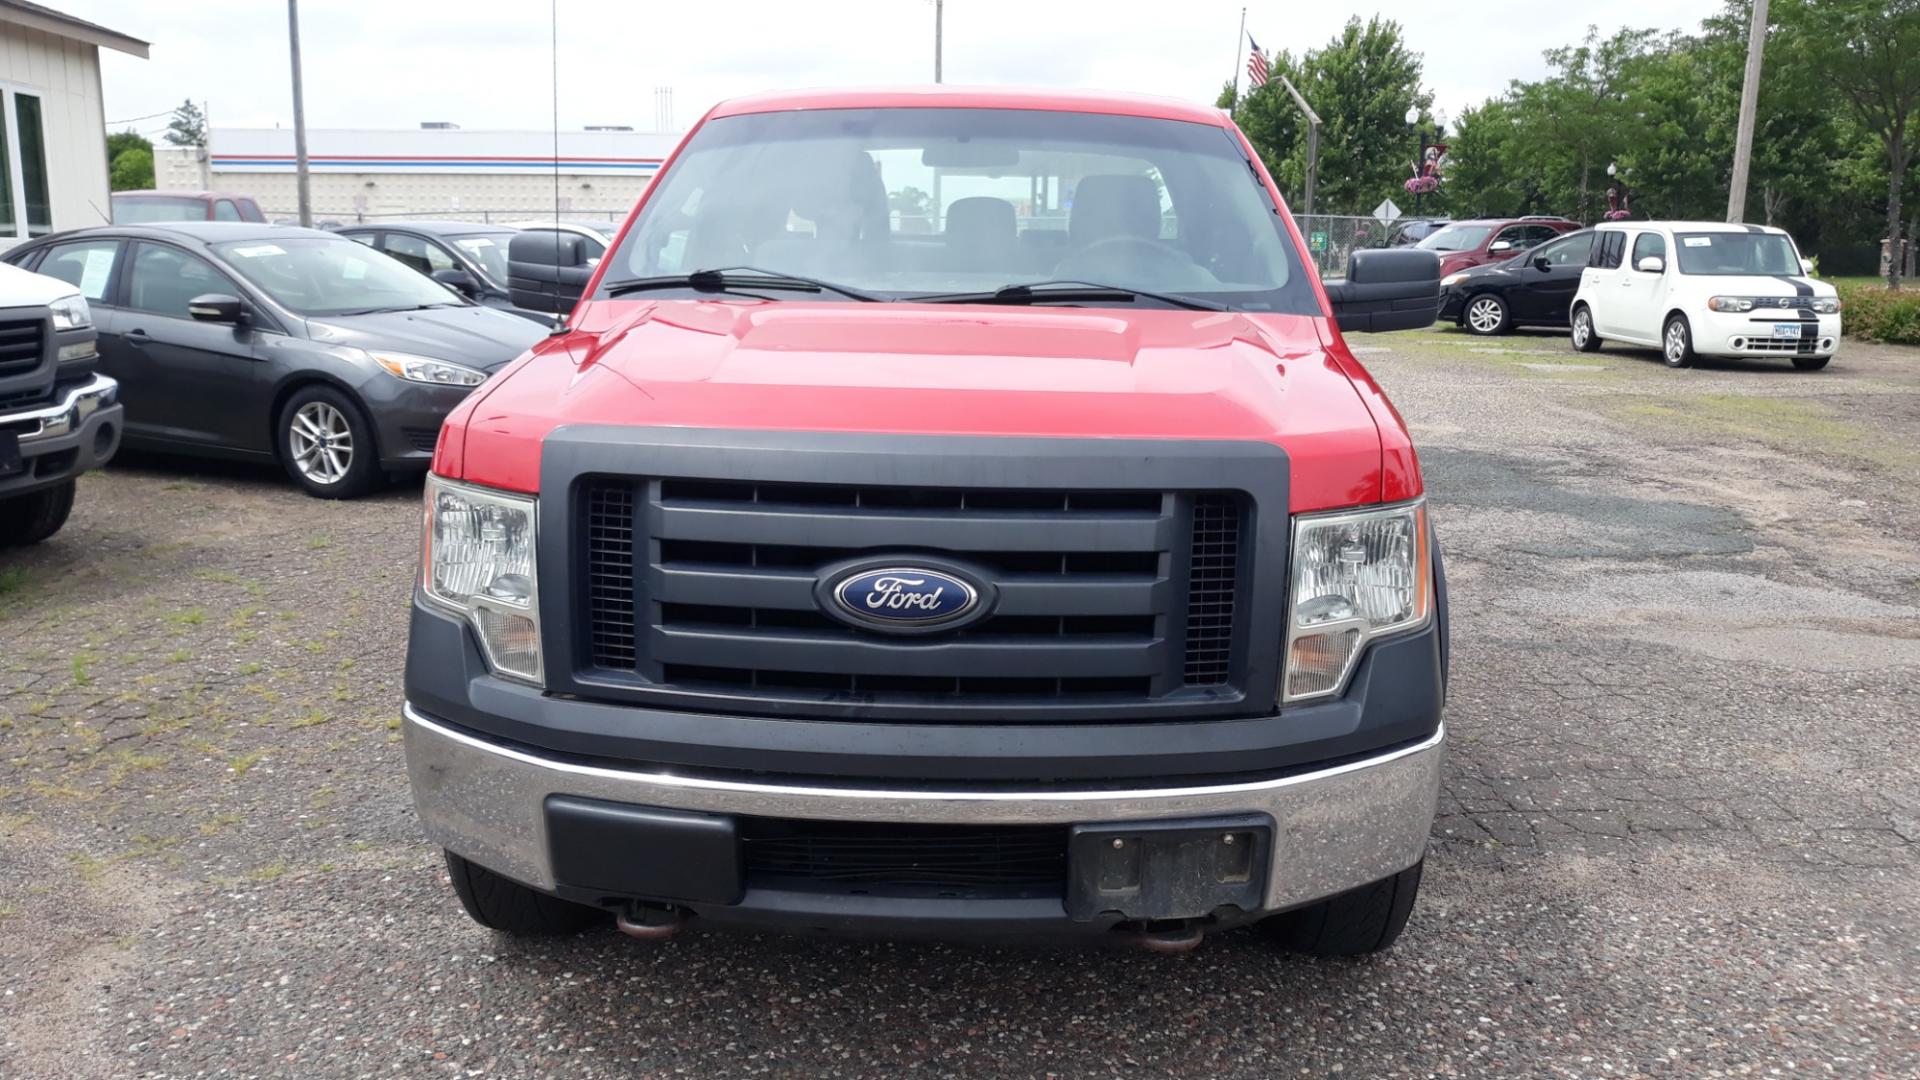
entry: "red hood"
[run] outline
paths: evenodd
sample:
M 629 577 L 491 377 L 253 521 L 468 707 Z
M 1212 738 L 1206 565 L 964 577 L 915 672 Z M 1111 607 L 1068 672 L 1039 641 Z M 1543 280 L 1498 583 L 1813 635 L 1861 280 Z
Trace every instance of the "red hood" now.
M 1293 510 L 1324 509 L 1410 496 L 1420 489 L 1403 427 L 1341 343 L 1323 343 L 1320 319 L 1185 311 L 762 302 L 614 301 L 584 304 L 574 333 L 547 340 L 464 403 L 447 421 L 434 467 L 438 473 L 514 490 L 537 491 L 541 441 L 557 426 L 579 424 L 1024 436 L 1245 439 L 1278 442 L 1291 456 Z M 1379 421 L 1390 428 L 1385 469 Z

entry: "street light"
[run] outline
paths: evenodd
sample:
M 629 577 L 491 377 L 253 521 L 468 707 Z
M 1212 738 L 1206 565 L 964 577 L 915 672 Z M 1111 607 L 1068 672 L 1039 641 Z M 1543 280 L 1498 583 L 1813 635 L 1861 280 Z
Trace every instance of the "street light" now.
M 1415 128 L 1417 147 L 1413 175 L 1416 181 L 1425 177 L 1425 161 L 1428 144 L 1428 132 L 1419 126 L 1421 112 L 1416 102 L 1410 106 L 1406 113 L 1406 122 Z M 1417 182 L 1413 186 L 1414 198 L 1414 217 L 1418 218 L 1425 185 Z M 1432 135 L 1436 144 L 1440 134 L 1437 125 Z

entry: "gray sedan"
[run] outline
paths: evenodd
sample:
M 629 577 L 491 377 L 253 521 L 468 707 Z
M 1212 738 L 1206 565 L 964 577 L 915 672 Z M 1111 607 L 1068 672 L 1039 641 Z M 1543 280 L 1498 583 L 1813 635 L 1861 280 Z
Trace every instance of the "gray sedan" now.
M 101 371 L 120 380 L 128 447 L 246 459 L 278 460 L 307 492 L 327 499 L 353 497 L 374 489 L 385 473 L 424 470 L 430 462 L 442 420 L 470 391 L 546 334 L 532 322 L 471 301 L 375 250 L 329 233 L 286 226 L 211 222 L 102 227 L 59 234 L 9 251 L 6 261 L 74 283 L 90 302 L 98 332 Z

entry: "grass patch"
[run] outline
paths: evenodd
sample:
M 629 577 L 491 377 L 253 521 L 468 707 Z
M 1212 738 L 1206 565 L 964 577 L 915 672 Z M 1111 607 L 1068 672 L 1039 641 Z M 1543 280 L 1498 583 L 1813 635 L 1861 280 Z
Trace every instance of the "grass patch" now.
M 247 875 L 250 880 L 262 883 L 272 882 L 283 876 L 287 870 L 287 864 L 282 860 L 276 860 L 275 862 L 256 868 Z
M 256 661 L 251 661 L 242 665 L 238 670 L 238 674 L 242 676 L 251 676 L 259 673 L 263 668 L 263 664 Z
M 168 662 L 176 664 L 185 662 L 190 659 L 190 655 L 189 651 L 183 648 L 174 650 L 168 657 Z
M 228 760 L 228 768 L 236 776 L 243 776 L 262 760 L 266 756 L 265 751 L 255 751 L 233 757 Z
M 1702 395 L 1671 399 L 1624 398 L 1600 400 L 1599 407 L 1621 419 L 1716 439 L 1743 438 L 1793 453 L 1847 457 L 1897 471 L 1920 468 L 1920 448 L 1890 442 L 1881 435 L 1850 421 L 1824 403 L 1797 399 L 1738 395 Z
M 23 591 L 27 583 L 27 577 L 24 569 L 19 567 L 10 567 L 0 571 L 0 598 Z
M 183 628 L 202 624 L 206 617 L 204 610 L 198 607 L 164 613 L 163 617 L 166 622 L 174 626 Z
M 244 819 L 243 815 L 236 812 L 223 812 L 204 819 L 198 824 L 198 831 L 204 836 L 213 836 L 227 828 L 241 823 Z
M 291 722 L 289 726 L 293 728 L 302 728 L 321 725 L 327 723 L 331 718 L 324 712 L 317 708 L 309 711 Z

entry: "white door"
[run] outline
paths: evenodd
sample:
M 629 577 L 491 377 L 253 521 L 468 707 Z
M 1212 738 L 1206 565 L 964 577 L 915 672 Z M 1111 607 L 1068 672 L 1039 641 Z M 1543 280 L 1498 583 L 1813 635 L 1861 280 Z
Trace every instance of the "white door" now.
M 1623 230 L 1604 229 L 1597 232 L 1588 267 L 1583 273 L 1580 296 L 1591 312 L 1595 329 L 1603 337 L 1620 337 L 1621 316 L 1621 278 L 1625 275 L 1624 260 L 1627 236 Z
M 1612 336 L 1642 344 L 1659 344 L 1665 312 L 1667 246 L 1663 233 L 1647 230 L 1633 233 L 1628 242 L 1628 253 L 1618 272 L 1619 283 L 1615 292 L 1615 326 Z M 1661 269 L 1654 271 L 1640 269 L 1645 259 L 1658 259 Z

